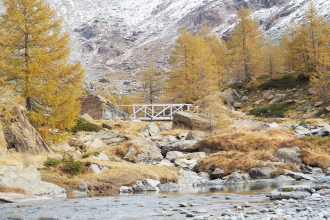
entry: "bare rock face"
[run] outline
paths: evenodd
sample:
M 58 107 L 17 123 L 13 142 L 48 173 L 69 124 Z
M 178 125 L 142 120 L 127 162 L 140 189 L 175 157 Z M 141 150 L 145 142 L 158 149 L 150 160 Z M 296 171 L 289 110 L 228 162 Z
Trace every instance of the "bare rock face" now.
M 18 105 L 13 107 L 13 114 L 15 118 L 5 124 L 4 129 L 4 134 L 8 149 L 15 148 L 16 152 L 29 153 L 52 152 L 40 135 L 36 130 L 30 123 L 27 118 L 24 111 L 24 107 Z
M 89 95 L 80 98 L 82 107 L 81 108 L 80 115 L 83 115 L 88 114 L 92 119 L 97 120 L 106 120 L 122 118 L 127 118 L 128 116 L 125 112 L 116 106 L 114 105 L 108 100 L 98 95 Z

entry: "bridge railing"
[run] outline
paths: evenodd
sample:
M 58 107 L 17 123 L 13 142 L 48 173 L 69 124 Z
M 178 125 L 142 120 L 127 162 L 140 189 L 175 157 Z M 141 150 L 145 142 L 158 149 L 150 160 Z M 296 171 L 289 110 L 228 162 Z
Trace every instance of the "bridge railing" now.
M 120 105 L 117 107 L 132 107 L 133 109 L 133 114 L 130 116 L 133 118 L 142 120 L 161 121 L 172 120 L 173 118 L 173 114 L 180 111 L 187 111 L 197 113 L 198 113 L 199 106 L 194 106 L 191 104 L 135 104 L 131 105 Z

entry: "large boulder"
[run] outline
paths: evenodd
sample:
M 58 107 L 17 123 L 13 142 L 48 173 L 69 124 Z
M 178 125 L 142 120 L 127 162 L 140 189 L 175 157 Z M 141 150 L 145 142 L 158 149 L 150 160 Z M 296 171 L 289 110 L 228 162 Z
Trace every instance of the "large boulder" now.
M 117 145 L 130 139 L 130 138 L 124 135 L 121 135 L 113 131 L 109 130 L 102 130 L 92 135 L 92 138 L 93 140 L 98 139 L 102 141 L 102 143 L 103 143 L 110 146 Z
M 185 139 L 186 140 L 202 140 L 206 135 L 206 133 L 202 131 L 201 131 L 193 130 L 195 131 L 190 131 L 187 135 Z
M 35 153 L 46 152 L 51 153 L 51 150 L 44 141 L 40 135 L 36 130 L 30 123 L 27 118 L 25 114 L 25 108 L 21 106 L 17 105 L 12 108 L 12 114 L 14 118 L 9 122 L 5 123 L 4 128 L 4 134 L 8 149 L 14 148 L 17 152 L 28 153 Z
M 197 152 L 195 153 L 191 153 L 185 154 L 176 158 L 174 161 L 174 164 L 179 167 L 184 168 L 191 170 L 196 166 L 199 160 L 207 156 L 206 155 L 204 152 Z
M 114 105 L 108 100 L 101 96 L 97 95 L 90 95 L 86 96 L 80 97 L 81 104 L 81 108 L 80 115 L 83 115 L 87 113 L 89 116 L 95 120 L 108 120 L 122 118 L 126 118 L 129 116 L 125 112 L 116 106 Z
M 296 146 L 291 146 L 293 147 L 288 147 L 282 148 L 277 150 L 274 156 L 280 160 L 281 162 L 286 163 L 291 163 L 296 164 L 298 165 L 302 163 L 302 157 L 300 148 Z
M 149 136 L 153 136 L 160 132 L 161 131 L 159 127 L 156 123 L 152 122 L 151 122 L 142 129 L 142 132 L 140 132 L 141 134 L 147 137 Z
M 216 96 L 219 101 L 221 100 L 224 104 L 232 105 L 234 102 L 241 99 L 241 98 L 240 94 L 234 89 L 230 88 L 222 92 L 217 93 L 213 96 Z
M 198 150 L 198 146 L 195 144 L 199 141 L 193 140 L 183 140 L 181 141 L 172 142 L 161 144 L 160 145 L 161 151 L 163 155 L 165 155 L 170 151 L 190 152 L 197 152 Z
M 181 111 L 174 114 L 173 115 L 173 121 L 172 119 L 173 125 L 173 129 L 178 128 L 184 128 L 194 130 L 209 130 L 210 126 L 210 122 L 208 119 L 204 118 L 199 115 L 195 113 L 185 112 Z
M 128 151 L 125 156 L 124 159 L 130 162 L 145 164 L 157 164 L 163 160 L 163 157 L 158 147 L 157 146 L 151 139 L 147 138 L 140 138 L 133 140 L 129 143 L 129 147 Z
M 273 166 L 267 166 L 265 167 L 255 168 L 251 168 L 248 173 L 251 178 L 256 179 L 270 179 L 271 177 L 271 173 L 277 169 Z
M 65 189 L 51 183 L 41 181 L 40 173 L 34 168 L 23 168 L 11 166 L 0 166 L 0 184 L 8 187 L 12 187 L 24 189 L 27 193 L 39 196 L 63 197 L 65 197 L 66 193 Z
M 211 173 L 210 178 L 210 179 L 214 180 L 212 179 L 221 179 L 225 176 L 224 171 L 219 168 L 217 168 L 214 170 L 215 171 Z
M 290 186 L 283 186 L 275 190 L 271 191 L 270 195 L 270 199 L 272 200 L 291 199 L 302 199 L 311 196 L 311 188 L 310 186 L 302 185 L 292 185 Z
M 138 181 L 132 186 L 133 190 L 138 192 L 145 191 L 159 191 L 158 185 L 160 185 L 160 182 L 158 180 L 150 179 L 145 179 L 141 181 Z
M 229 177 L 225 180 L 225 184 L 244 183 L 251 182 L 253 182 L 253 181 L 248 174 L 242 174 L 238 172 L 233 172 L 233 173 L 229 175 Z

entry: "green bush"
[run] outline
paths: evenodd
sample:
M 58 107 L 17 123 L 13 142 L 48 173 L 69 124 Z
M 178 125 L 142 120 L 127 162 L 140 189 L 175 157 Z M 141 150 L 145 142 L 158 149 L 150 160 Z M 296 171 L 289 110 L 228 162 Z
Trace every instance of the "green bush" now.
M 87 158 L 91 156 L 98 156 L 98 154 L 94 152 L 90 152 L 92 153 L 86 153 L 82 155 L 82 158 Z
M 62 162 L 62 161 L 58 159 L 54 159 L 48 158 L 44 163 L 45 166 L 47 167 L 51 167 L 56 166 Z
M 300 85 L 304 85 L 308 83 L 309 81 L 309 77 L 304 75 L 305 74 L 301 74 L 296 77 L 295 77 L 291 74 L 286 74 L 281 77 L 277 79 L 272 79 L 260 85 L 259 88 L 263 90 L 266 90 L 274 88 L 284 90 L 284 89 L 293 88 Z
M 79 131 L 83 131 L 96 132 L 101 130 L 102 128 L 81 118 L 80 117 L 77 121 L 76 127 L 75 125 L 71 130 L 71 132 L 76 133 Z
M 80 161 L 76 161 L 76 160 L 71 159 L 67 162 L 66 162 L 63 168 L 64 171 L 69 173 L 73 175 L 84 172 L 85 171 L 84 167 L 84 163 Z
M 285 114 L 288 110 L 290 103 L 278 103 L 268 106 L 265 107 L 255 108 L 249 111 L 249 114 L 257 116 L 272 117 L 285 117 Z

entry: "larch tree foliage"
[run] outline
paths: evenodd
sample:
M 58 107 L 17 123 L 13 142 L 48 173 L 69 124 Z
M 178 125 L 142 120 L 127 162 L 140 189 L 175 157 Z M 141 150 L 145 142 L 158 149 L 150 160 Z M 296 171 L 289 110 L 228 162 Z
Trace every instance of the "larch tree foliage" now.
M 158 98 L 161 93 L 162 83 L 162 79 L 160 71 L 155 67 L 155 65 L 152 61 L 148 61 L 147 66 L 147 67 L 142 70 L 141 75 L 140 81 L 142 84 L 141 90 L 139 94 L 138 95 L 138 101 L 141 102 L 148 104 L 152 104 L 156 103 Z
M 324 50 L 329 50 L 330 38 L 330 26 L 328 21 L 326 21 L 324 17 L 319 14 L 312 0 L 308 0 L 309 5 L 308 9 L 301 20 L 299 21 L 297 26 L 295 39 L 296 45 L 296 50 L 298 54 L 302 61 L 300 68 L 303 72 L 312 74 L 316 72 L 319 65 L 321 65 L 322 57 L 324 54 Z
M 276 77 L 276 73 L 277 74 L 281 72 L 284 71 L 284 64 L 283 66 L 284 60 L 281 51 L 280 47 L 273 42 L 272 43 L 271 39 L 266 39 L 263 55 L 263 61 L 262 59 L 264 69 L 263 72 L 268 75 L 272 79 Z
M 255 18 L 251 16 L 251 10 L 243 7 L 242 5 L 237 14 L 238 18 L 236 26 L 231 33 L 232 37 L 230 38 L 228 46 L 230 58 L 230 66 L 233 72 L 236 76 L 236 80 L 250 82 L 255 79 L 260 75 L 262 71 L 262 67 L 260 64 L 262 57 L 262 48 L 264 44 L 264 34 L 260 26 L 260 22 Z
M 0 26 L 4 30 L 0 36 L 2 40 L 0 46 L 2 50 L 8 51 L 7 57 L 2 57 L 4 64 L 0 71 L 1 76 L 6 78 L 6 80 L 16 85 L 15 91 L 20 93 L 24 99 L 29 118 L 32 123 L 47 141 L 53 141 L 61 139 L 68 130 L 75 125 L 77 116 L 79 112 L 80 105 L 77 99 L 81 88 L 81 81 L 83 77 L 83 71 L 79 62 L 73 63 L 69 63 L 70 47 L 70 36 L 62 31 L 62 20 L 50 6 L 41 0 L 3 0 L 3 4 L 7 11 L 0 16 Z
M 167 79 L 165 83 L 164 89 L 170 99 L 174 102 L 180 102 L 191 103 L 212 93 L 218 89 L 219 73 L 216 56 L 214 54 L 210 45 L 206 41 L 204 37 L 199 34 L 193 35 L 189 33 L 185 28 L 178 38 L 174 49 L 170 53 L 169 66 L 169 70 L 166 74 Z

